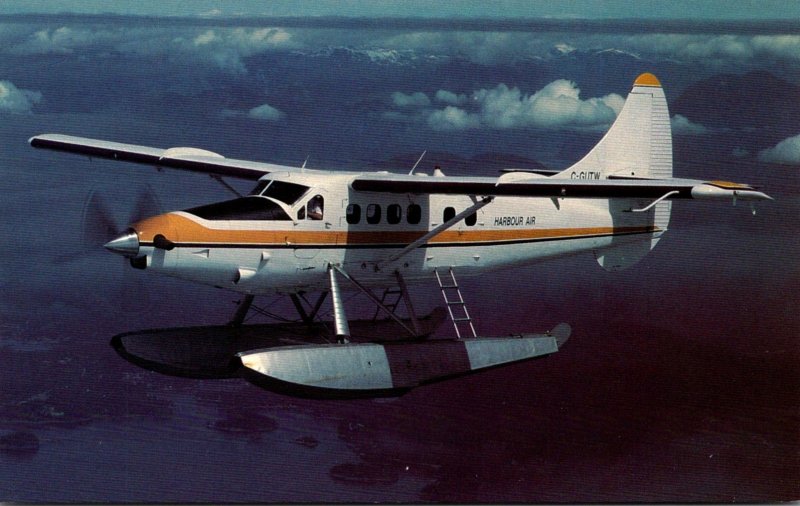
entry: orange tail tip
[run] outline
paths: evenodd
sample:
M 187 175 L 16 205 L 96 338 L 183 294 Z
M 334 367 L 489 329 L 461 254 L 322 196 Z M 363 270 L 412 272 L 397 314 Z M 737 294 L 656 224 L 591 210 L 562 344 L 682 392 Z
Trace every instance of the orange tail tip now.
M 651 73 L 644 73 L 639 75 L 634 82 L 634 86 L 640 86 L 661 87 L 661 83 L 655 75 Z

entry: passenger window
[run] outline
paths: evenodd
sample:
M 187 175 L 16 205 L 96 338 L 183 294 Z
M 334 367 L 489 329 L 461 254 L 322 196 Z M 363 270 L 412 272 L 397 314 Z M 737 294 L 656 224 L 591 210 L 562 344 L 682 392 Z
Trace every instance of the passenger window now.
M 369 204 L 367 208 L 366 221 L 370 224 L 376 224 L 380 222 L 381 216 L 381 209 L 380 205 L 376 204 Z
M 361 210 L 360 205 L 356 204 L 349 204 L 346 209 L 346 220 L 348 224 L 356 224 L 360 222 Z
M 450 220 L 456 216 L 455 208 L 451 207 L 447 207 L 444 209 L 443 218 L 443 222 L 446 222 Z
M 324 199 L 321 195 L 317 195 L 308 201 L 307 208 L 307 213 L 308 219 L 315 220 L 322 220 L 323 218 Z
M 396 204 L 392 204 L 387 207 L 387 220 L 389 224 L 396 224 L 400 222 L 402 217 L 402 209 L 400 205 Z
M 465 222 L 467 226 L 473 226 L 476 224 L 477 218 L 477 213 L 473 213 L 471 214 L 465 218 Z
M 421 207 L 416 204 L 410 204 L 407 209 L 407 222 L 410 224 L 418 224 L 421 219 Z

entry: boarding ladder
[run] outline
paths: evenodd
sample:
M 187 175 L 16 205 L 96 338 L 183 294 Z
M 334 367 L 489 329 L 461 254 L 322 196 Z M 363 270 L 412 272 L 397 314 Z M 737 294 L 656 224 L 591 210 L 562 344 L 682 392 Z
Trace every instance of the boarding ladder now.
M 446 276 L 439 275 L 438 270 L 434 269 L 435 274 L 457 336 L 460 340 L 462 333 L 460 326 L 468 326 L 473 338 L 478 336 L 477 335 L 473 324 L 454 274 L 452 266 L 448 269 L 450 281 L 448 281 Z

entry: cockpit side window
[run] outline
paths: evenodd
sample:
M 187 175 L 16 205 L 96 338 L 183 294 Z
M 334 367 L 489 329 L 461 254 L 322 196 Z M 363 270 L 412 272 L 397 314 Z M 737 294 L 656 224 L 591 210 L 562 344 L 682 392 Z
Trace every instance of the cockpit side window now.
M 307 215 L 308 219 L 315 220 L 323 220 L 324 200 L 322 195 L 317 194 L 307 202 Z

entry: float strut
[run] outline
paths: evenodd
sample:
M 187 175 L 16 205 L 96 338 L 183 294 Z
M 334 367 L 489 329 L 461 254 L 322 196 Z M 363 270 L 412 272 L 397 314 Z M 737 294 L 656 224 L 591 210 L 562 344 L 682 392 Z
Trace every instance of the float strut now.
M 235 327 L 241 326 L 251 307 L 254 299 L 254 295 L 246 295 L 243 300 L 239 302 L 239 305 L 232 319 L 228 324 L 229 325 Z
M 381 309 L 391 318 L 403 327 L 412 337 L 418 337 L 418 334 L 414 330 L 410 328 L 389 308 L 368 288 L 353 278 L 346 272 L 337 266 L 331 266 L 330 268 L 339 272 L 343 277 L 349 281 L 366 295 Z
M 312 308 L 311 313 L 307 313 L 302 304 L 301 299 L 311 306 L 301 291 L 299 296 L 296 294 L 290 294 L 290 297 L 303 322 L 308 325 L 312 324 L 328 293 L 323 291 Z
M 395 276 L 398 282 L 399 287 L 411 321 L 415 337 L 420 336 L 421 330 L 412 302 L 411 298 L 408 292 L 407 286 L 400 271 L 395 271 Z
M 336 276 L 336 270 L 334 266 L 329 265 L 328 269 L 331 295 L 334 314 L 334 321 L 336 336 L 340 343 L 349 343 L 350 332 L 338 283 Z

